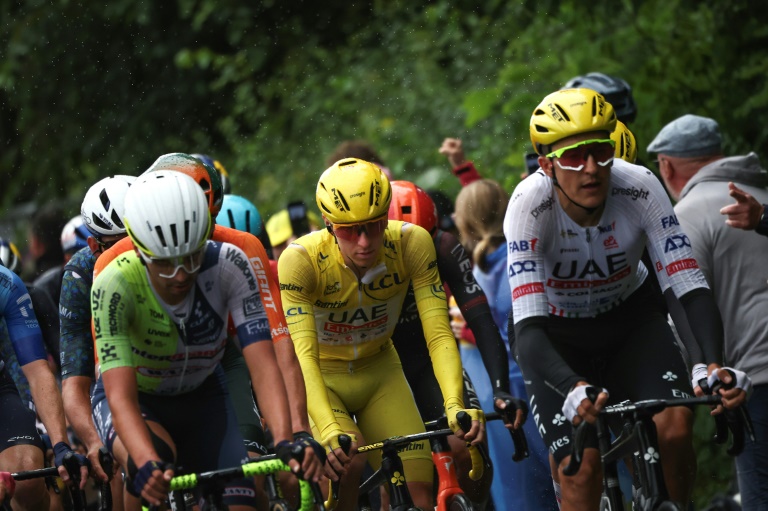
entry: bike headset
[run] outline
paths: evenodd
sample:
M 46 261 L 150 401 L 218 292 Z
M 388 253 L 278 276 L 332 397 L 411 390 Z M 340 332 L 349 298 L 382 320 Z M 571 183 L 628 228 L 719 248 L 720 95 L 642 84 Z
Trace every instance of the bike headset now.
M 564 138 L 583 133 L 602 131 L 612 134 L 615 129 L 617 121 L 616 114 L 611 104 L 607 102 L 601 94 L 593 90 L 584 88 L 562 89 L 546 96 L 534 110 L 530 122 L 529 128 L 531 141 L 535 150 L 539 155 L 546 156 L 551 145 Z M 572 200 L 559 184 L 556 174 L 556 167 L 552 158 L 552 175 L 553 183 L 566 197 L 570 202 L 591 214 L 595 212 L 600 207 L 590 208 L 586 207 Z

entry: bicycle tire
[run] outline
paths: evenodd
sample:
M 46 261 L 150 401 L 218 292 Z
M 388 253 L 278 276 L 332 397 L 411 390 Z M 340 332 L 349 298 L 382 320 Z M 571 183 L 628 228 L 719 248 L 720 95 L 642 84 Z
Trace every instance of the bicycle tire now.
M 452 496 L 448 506 L 448 511 L 474 511 L 473 505 L 469 499 L 465 494 L 457 494 Z

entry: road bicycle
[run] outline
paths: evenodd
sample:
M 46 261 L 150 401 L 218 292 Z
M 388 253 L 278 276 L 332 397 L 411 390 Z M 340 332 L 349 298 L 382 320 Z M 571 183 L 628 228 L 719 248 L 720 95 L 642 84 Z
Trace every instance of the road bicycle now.
M 399 452 L 411 444 L 426 440 L 430 441 L 433 462 L 438 473 L 438 486 L 436 500 L 436 511 L 473 511 L 473 504 L 460 488 L 453 457 L 446 437 L 454 434 L 448 427 L 447 418 L 443 418 L 426 423 L 427 432 L 395 437 L 357 448 L 359 453 L 382 450 L 382 459 L 380 468 L 359 486 L 358 508 L 362 511 L 372 511 L 368 495 L 384 484 L 388 485 L 391 511 L 417 511 L 409 492 Z M 485 470 L 491 467 L 490 461 L 484 446 L 469 446 L 472 465 L 469 475 L 475 481 L 481 478 Z M 511 431 L 515 447 L 513 460 L 520 461 L 528 456 L 528 445 L 522 429 Z M 338 484 L 332 484 L 328 500 L 325 504 L 327 509 L 331 510 L 335 508 L 338 497 Z M 471 427 L 471 418 L 463 411 L 456 416 L 463 430 L 468 431 Z M 486 420 L 498 420 L 505 417 L 500 413 L 486 414 Z M 339 442 L 344 450 L 348 452 L 348 438 L 343 434 Z M 510 407 L 509 414 L 514 417 L 514 410 Z M 526 407 L 523 401 L 520 406 Z
M 579 470 L 587 437 L 596 433 L 603 469 L 603 493 L 600 507 L 601 511 L 618 511 L 624 509 L 623 499 L 618 477 L 618 463 L 627 458 L 631 458 L 638 487 L 633 489 L 633 511 L 682 511 L 678 505 L 670 500 L 664 479 L 653 416 L 671 406 L 717 405 L 721 403 L 720 395 L 714 394 L 700 397 L 686 397 L 670 399 L 657 399 L 634 402 L 629 401 L 606 407 L 600 411 L 595 426 L 584 421 L 574 428 L 570 463 L 564 468 L 563 473 L 567 476 L 575 475 Z M 733 441 L 727 452 L 733 457 L 743 450 L 745 431 L 754 442 L 754 433 L 749 415 L 743 407 L 733 411 L 726 411 L 718 422 L 716 443 L 726 443 L 729 430 Z M 608 422 L 612 419 L 618 419 L 621 424 L 621 431 L 612 442 Z M 588 398 L 595 402 L 599 391 L 596 387 L 590 387 L 587 391 Z

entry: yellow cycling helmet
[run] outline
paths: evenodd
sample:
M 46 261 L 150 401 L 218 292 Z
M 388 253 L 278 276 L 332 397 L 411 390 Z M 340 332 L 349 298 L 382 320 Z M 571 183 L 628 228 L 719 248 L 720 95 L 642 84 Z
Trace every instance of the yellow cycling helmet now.
M 385 175 L 378 166 L 364 160 L 352 158 L 347 158 L 338 161 L 326 170 L 319 179 L 316 191 L 316 199 L 317 205 L 324 217 L 333 224 L 348 224 L 365 222 L 387 216 L 392 195 L 390 183 Z
M 635 163 L 637 155 L 637 143 L 634 135 L 624 123 L 620 121 L 617 121 L 616 128 L 611 134 L 611 139 L 613 139 L 615 143 L 615 156 L 628 162 Z
M 602 95 L 591 89 L 578 88 L 560 90 L 546 96 L 534 110 L 530 122 L 530 137 L 536 152 L 541 155 L 546 153 L 545 148 L 566 137 L 582 133 L 596 131 L 605 131 L 609 133 L 614 131 L 617 120 L 614 108 L 606 101 Z

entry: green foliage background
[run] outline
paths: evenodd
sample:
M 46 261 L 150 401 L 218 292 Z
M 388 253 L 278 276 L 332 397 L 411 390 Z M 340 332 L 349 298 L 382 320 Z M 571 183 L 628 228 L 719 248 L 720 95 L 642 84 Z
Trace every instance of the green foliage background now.
M 681 114 L 695 113 L 719 120 L 727 154 L 753 150 L 765 158 L 768 132 L 764 127 L 768 112 L 768 25 L 764 9 L 749 1 L 644 0 L 400 1 L 341 2 L 200 0 L 148 1 L 0 0 L 0 221 L 22 222 L 12 214 L 16 205 L 64 200 L 74 215 L 87 188 L 99 178 L 118 173 L 139 174 L 161 154 L 178 151 L 208 153 L 221 160 L 230 172 L 235 192 L 254 201 L 265 217 L 299 197 L 313 205 L 314 186 L 330 151 L 343 139 L 366 139 L 373 144 L 397 177 L 456 194 L 459 186 L 437 149 L 445 136 L 459 136 L 483 174 L 513 188 L 523 167 L 523 154 L 529 150 L 527 122 L 538 101 L 576 75 L 598 70 L 625 78 L 633 87 L 640 115 L 632 126 L 646 162 L 645 147 L 663 125 Z M 703 495 L 716 487 L 703 477 L 698 491 Z

